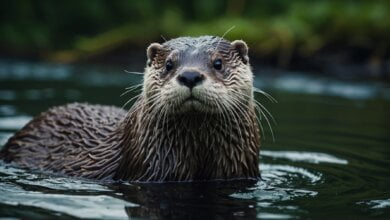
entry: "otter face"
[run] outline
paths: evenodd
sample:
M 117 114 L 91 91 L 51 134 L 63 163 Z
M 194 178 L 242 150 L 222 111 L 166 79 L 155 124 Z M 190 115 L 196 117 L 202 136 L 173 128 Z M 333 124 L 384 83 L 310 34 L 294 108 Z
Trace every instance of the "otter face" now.
M 163 44 L 154 43 L 149 46 L 147 50 L 148 63 L 145 71 L 144 88 L 144 96 L 149 103 L 153 103 L 156 107 L 170 114 L 193 113 L 220 113 L 234 109 L 246 109 L 252 101 L 253 97 L 252 93 L 253 75 L 249 64 L 248 55 L 248 48 L 245 42 L 240 40 L 231 42 L 219 37 L 203 36 L 196 38 L 186 37 L 178 38 L 168 41 Z

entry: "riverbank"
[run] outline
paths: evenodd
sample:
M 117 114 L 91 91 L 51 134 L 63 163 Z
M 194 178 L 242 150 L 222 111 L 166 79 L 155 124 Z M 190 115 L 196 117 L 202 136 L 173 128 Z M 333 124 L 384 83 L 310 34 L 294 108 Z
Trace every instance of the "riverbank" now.
M 303 70 L 351 78 L 389 79 L 390 63 L 390 27 L 390 2 L 385 0 L 362 1 L 312 1 L 308 0 L 286 1 L 246 1 L 236 0 L 207 2 L 190 0 L 185 3 L 172 1 L 161 6 L 152 0 L 147 0 L 140 2 L 120 1 L 116 2 L 96 1 L 92 4 L 69 1 L 59 4 L 46 0 L 33 4 L 27 0 L 19 2 L 8 1 L 0 3 L 0 8 L 7 9 L 1 13 L 0 34 L 0 58 L 9 58 L 41 60 L 63 63 L 107 62 L 112 63 L 127 63 L 134 59 L 144 59 L 145 48 L 152 42 L 160 42 L 181 36 L 191 36 L 208 35 L 223 36 L 229 40 L 244 39 L 250 47 L 252 62 L 289 70 Z

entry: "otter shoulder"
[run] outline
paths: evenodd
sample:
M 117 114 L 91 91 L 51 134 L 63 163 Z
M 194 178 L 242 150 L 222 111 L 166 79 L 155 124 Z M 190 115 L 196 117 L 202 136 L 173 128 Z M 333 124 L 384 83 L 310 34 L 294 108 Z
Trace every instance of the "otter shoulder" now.
M 45 112 L 41 113 L 37 118 L 44 117 L 49 117 L 61 121 L 65 124 L 71 122 L 77 124 L 90 125 L 112 125 L 117 123 L 125 117 L 126 111 L 117 107 L 92 104 L 84 103 L 72 103 L 66 105 L 54 107 Z
M 33 168 L 42 168 L 57 171 L 64 171 L 67 164 L 79 160 L 79 157 L 84 156 L 88 154 L 88 149 L 97 149 L 96 147 L 101 145 L 117 128 L 126 115 L 126 111 L 112 106 L 93 105 L 84 103 L 73 103 L 62 106 L 54 107 L 38 115 L 11 138 L 7 142 L 0 155 L 5 161 L 12 161 L 22 166 Z

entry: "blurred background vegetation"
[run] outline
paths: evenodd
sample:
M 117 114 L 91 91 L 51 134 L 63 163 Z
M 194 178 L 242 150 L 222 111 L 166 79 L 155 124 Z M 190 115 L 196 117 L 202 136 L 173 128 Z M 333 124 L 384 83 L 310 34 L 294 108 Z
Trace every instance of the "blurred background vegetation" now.
M 244 39 L 250 46 L 251 52 L 257 56 L 272 60 L 277 66 L 290 66 L 296 57 L 305 60 L 326 55 L 333 56 L 336 60 L 344 59 L 378 65 L 390 65 L 389 59 L 390 35 L 390 1 L 386 0 L 343 0 L 316 1 L 310 0 L 212 0 L 191 0 L 187 1 L 175 0 L 150 0 L 134 1 L 128 0 L 106 1 L 102 0 L 84 1 L 20 0 L 8 1 L 0 1 L 0 56 L 6 56 L 45 59 L 60 62 L 84 61 L 93 58 L 131 49 L 143 49 L 152 41 L 164 42 L 163 38 L 169 39 L 185 35 L 195 36 L 202 35 L 222 35 L 231 27 L 236 27 L 226 35 L 227 39 Z

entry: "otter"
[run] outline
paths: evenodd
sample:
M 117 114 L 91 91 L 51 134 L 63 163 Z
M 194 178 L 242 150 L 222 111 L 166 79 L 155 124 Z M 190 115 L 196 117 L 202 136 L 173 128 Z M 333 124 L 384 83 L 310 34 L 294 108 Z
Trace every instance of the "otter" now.
M 136 182 L 191 181 L 242 179 L 256 179 L 260 176 L 259 167 L 260 128 L 256 116 L 253 83 L 253 75 L 249 61 L 247 44 L 241 40 L 229 41 L 223 38 L 212 36 L 182 37 L 161 43 L 152 43 L 147 49 L 147 61 L 141 93 L 133 105 L 128 111 L 115 107 L 77 103 L 52 108 L 36 117 L 9 139 L 0 153 L 0 158 L 7 162 L 12 162 L 24 168 L 41 170 L 73 176 L 103 180 L 116 180 Z

